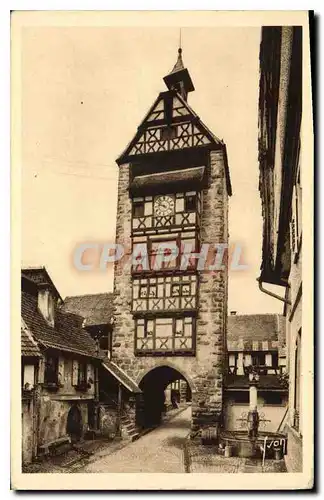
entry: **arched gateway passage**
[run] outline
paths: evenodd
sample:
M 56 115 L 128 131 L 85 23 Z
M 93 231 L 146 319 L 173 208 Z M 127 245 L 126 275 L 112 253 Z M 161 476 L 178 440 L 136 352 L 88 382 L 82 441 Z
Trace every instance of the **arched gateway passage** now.
M 144 375 L 139 384 L 143 394 L 141 413 L 141 425 L 146 428 L 158 425 L 162 422 L 163 415 L 167 409 L 166 390 L 171 384 L 180 381 L 186 381 L 183 401 L 191 401 L 191 390 L 189 382 L 184 376 L 184 375 L 174 368 L 165 365 L 154 368 Z

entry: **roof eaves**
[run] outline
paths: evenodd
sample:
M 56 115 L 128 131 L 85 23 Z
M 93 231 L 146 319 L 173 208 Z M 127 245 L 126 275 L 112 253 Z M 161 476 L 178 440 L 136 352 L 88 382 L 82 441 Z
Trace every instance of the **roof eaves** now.
M 89 351 L 85 351 L 77 349 L 72 347 L 57 343 L 53 343 L 46 341 L 42 340 L 38 342 L 44 346 L 44 347 L 51 348 L 66 352 L 73 353 L 89 357 L 95 359 L 102 359 L 102 356 L 91 353 Z

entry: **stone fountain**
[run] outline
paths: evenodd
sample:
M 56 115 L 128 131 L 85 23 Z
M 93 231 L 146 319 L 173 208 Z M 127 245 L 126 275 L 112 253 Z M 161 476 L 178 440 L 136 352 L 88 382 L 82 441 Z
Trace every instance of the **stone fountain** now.
M 260 415 L 257 404 L 258 394 L 259 373 L 254 366 L 249 373 L 249 411 L 239 419 L 242 423 L 246 430 L 238 431 L 222 431 L 220 434 L 220 445 L 231 451 L 226 453 L 225 456 L 236 456 L 248 458 L 256 458 L 258 457 L 263 459 L 268 458 L 281 458 L 286 452 L 287 444 L 285 435 L 280 433 L 259 431 L 260 422 L 269 422 L 269 420 L 265 419 L 263 414 Z

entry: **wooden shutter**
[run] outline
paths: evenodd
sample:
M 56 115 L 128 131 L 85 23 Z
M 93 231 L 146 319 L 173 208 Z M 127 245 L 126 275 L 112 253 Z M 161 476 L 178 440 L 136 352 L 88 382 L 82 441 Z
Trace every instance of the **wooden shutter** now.
M 90 363 L 88 363 L 87 366 L 87 376 L 86 380 L 88 383 L 90 378 L 91 379 L 93 384 L 94 380 L 94 374 L 93 365 Z
M 58 383 L 63 386 L 64 384 L 64 366 L 65 362 L 63 357 L 61 356 L 59 357 L 58 368 Z
M 44 357 L 41 357 L 39 361 L 38 381 L 38 382 L 42 384 L 44 383 L 45 361 Z
M 79 364 L 77 360 L 73 360 L 72 365 L 72 384 L 73 386 L 77 386 L 78 384 L 78 368 Z

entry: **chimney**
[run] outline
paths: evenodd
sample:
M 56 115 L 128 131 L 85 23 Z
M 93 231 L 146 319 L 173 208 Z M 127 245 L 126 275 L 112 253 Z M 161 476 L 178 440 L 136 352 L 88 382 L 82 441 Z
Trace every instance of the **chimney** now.
M 54 298 L 49 289 L 43 287 L 39 287 L 38 294 L 38 307 L 43 316 L 46 321 L 50 326 L 54 327 L 54 315 L 55 307 Z
M 237 313 L 237 311 L 230 311 L 230 315 L 233 316 L 235 316 Z

